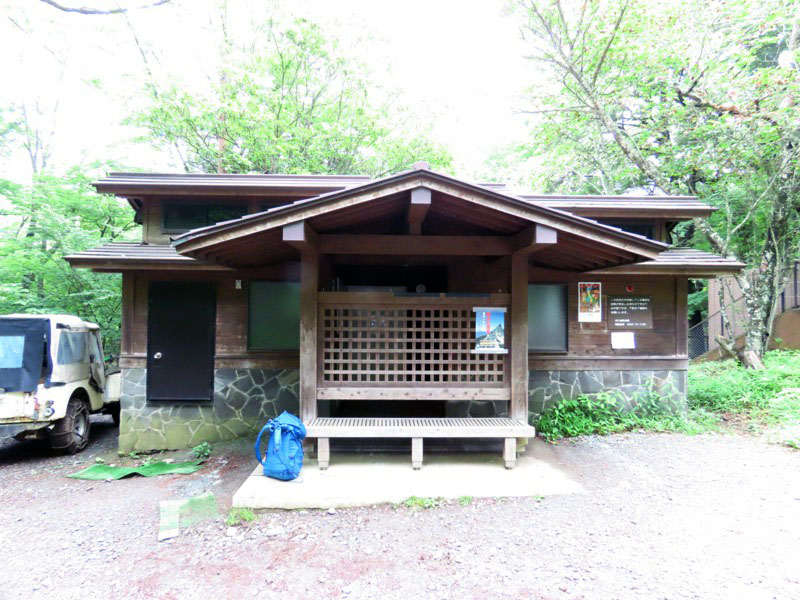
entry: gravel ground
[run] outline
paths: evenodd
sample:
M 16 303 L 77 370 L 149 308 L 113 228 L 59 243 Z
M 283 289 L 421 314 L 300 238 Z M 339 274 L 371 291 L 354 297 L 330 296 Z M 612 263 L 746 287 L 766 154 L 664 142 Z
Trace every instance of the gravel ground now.
M 116 433 L 109 418 L 94 421 L 92 446 L 75 457 L 51 457 L 44 443 L 0 442 L 0 562 L 4 576 L 0 583 L 0 598 L 288 598 L 603 598 L 800 598 L 800 453 L 741 435 L 680 436 L 639 433 L 586 438 L 557 445 L 536 444 L 535 453 L 570 474 L 587 493 L 540 498 L 474 500 L 465 507 L 454 501 L 429 510 L 385 506 L 334 511 L 266 512 L 253 522 L 230 528 L 223 522 L 233 493 L 253 467 L 248 443 L 219 446 L 203 469 L 192 475 L 91 482 L 67 479 L 63 476 L 94 462 L 97 456 L 116 463 Z M 198 524 L 167 542 L 156 542 L 159 500 L 187 497 L 212 490 L 220 502 L 221 517 Z M 167 453 L 178 461 L 187 453 Z

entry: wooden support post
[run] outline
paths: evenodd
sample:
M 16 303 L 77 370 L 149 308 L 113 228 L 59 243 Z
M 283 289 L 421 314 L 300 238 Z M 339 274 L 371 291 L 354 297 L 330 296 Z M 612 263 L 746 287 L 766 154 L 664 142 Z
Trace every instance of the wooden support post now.
M 318 463 L 320 470 L 325 470 L 329 467 L 330 455 L 330 438 L 319 438 L 317 441 L 317 445 Z
M 124 354 L 130 354 L 134 352 L 133 339 L 133 331 L 135 300 L 135 273 L 129 271 L 122 274 L 122 307 L 121 330 L 121 352 Z
M 431 189 L 420 187 L 411 190 L 408 217 L 409 234 L 414 235 L 421 235 L 421 227 L 429 208 L 431 204 Z
M 412 466 L 415 471 L 421 469 L 423 461 L 423 438 L 412 438 Z
M 675 297 L 676 309 L 676 338 L 675 355 L 683 357 L 688 355 L 688 279 L 683 277 L 676 277 L 675 284 L 676 293 Z
M 319 254 L 315 232 L 305 221 L 286 225 L 283 230 L 283 239 L 298 249 L 301 253 L 300 270 L 300 342 L 299 359 L 300 381 L 300 418 L 306 424 L 317 417 L 317 379 L 318 357 L 317 351 L 318 331 L 318 313 L 317 298 L 319 283 Z
M 527 424 L 528 416 L 528 258 L 525 252 L 511 254 L 511 347 L 510 351 L 511 373 L 511 389 L 510 418 Z
M 505 469 L 513 469 L 515 465 L 516 459 L 516 445 L 517 443 L 516 438 L 504 438 L 504 448 L 503 457 L 505 464 Z

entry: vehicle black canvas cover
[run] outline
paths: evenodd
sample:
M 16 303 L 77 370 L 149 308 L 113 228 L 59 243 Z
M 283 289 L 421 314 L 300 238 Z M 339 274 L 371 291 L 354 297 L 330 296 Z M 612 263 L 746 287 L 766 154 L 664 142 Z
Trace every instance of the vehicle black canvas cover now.
M 20 391 L 25 392 L 35 392 L 42 374 L 44 361 L 47 361 L 47 370 L 48 377 L 51 370 L 50 357 L 45 355 L 45 349 L 49 346 L 50 324 L 48 319 L 24 318 L 6 318 L 0 320 L 0 342 L 3 351 L 0 357 L 0 387 L 9 392 Z M 24 341 L 22 348 L 19 344 Z

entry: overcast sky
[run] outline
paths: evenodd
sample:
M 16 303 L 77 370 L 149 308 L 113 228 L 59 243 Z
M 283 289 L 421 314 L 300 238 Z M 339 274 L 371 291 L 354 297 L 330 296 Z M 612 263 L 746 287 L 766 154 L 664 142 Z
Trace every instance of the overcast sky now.
M 2 102 L 25 103 L 48 137 L 53 151 L 52 166 L 56 172 L 79 162 L 108 158 L 142 169 L 176 171 L 182 168 L 170 155 L 130 142 L 136 132 L 119 124 L 142 97 L 143 63 L 133 37 L 134 31 L 159 74 L 190 79 L 201 85 L 217 49 L 213 34 L 221 0 L 176 0 L 162 7 L 130 12 L 128 16 L 87 16 L 63 13 L 36 0 L 17 0 L 1 4 L 4 17 L 0 24 L 2 84 Z M 434 115 L 436 137 L 454 152 L 457 175 L 474 174 L 492 149 L 518 138 L 524 119 L 516 114 L 523 88 L 532 82 L 532 65 L 523 59 L 524 50 L 514 19 L 504 15 L 505 0 L 406 0 L 392 3 L 373 0 L 301 0 L 278 2 L 270 0 L 228 0 L 228 16 L 234 36 L 248 36 L 249 24 L 279 12 L 302 16 L 323 25 L 347 45 L 355 45 L 359 56 L 369 64 L 382 84 L 404 90 L 406 101 L 420 111 Z M 0 164 L 0 175 L 25 182 L 31 176 L 26 157 L 20 155 Z M 61 0 L 64 5 L 104 7 L 146 3 L 142 0 Z

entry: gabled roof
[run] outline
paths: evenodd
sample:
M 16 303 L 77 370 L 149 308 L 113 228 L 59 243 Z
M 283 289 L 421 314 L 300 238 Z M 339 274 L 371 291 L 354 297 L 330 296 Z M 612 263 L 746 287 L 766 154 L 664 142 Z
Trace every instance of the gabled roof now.
M 250 215 L 237 219 L 190 231 L 176 238 L 173 243 L 179 253 L 236 267 L 249 266 L 271 260 L 279 261 L 296 256 L 297 252 L 282 240 L 281 233 L 283 226 L 305 220 L 317 233 L 336 233 L 352 227 L 368 227 L 407 211 L 410 190 L 421 187 L 430 190 L 433 195 L 428 225 L 438 235 L 455 225 L 472 228 L 474 235 L 514 235 L 536 223 L 558 231 L 558 244 L 536 253 L 532 260 L 547 266 L 582 271 L 653 259 L 668 245 L 614 227 L 441 174 L 423 168 L 409 171 Z

